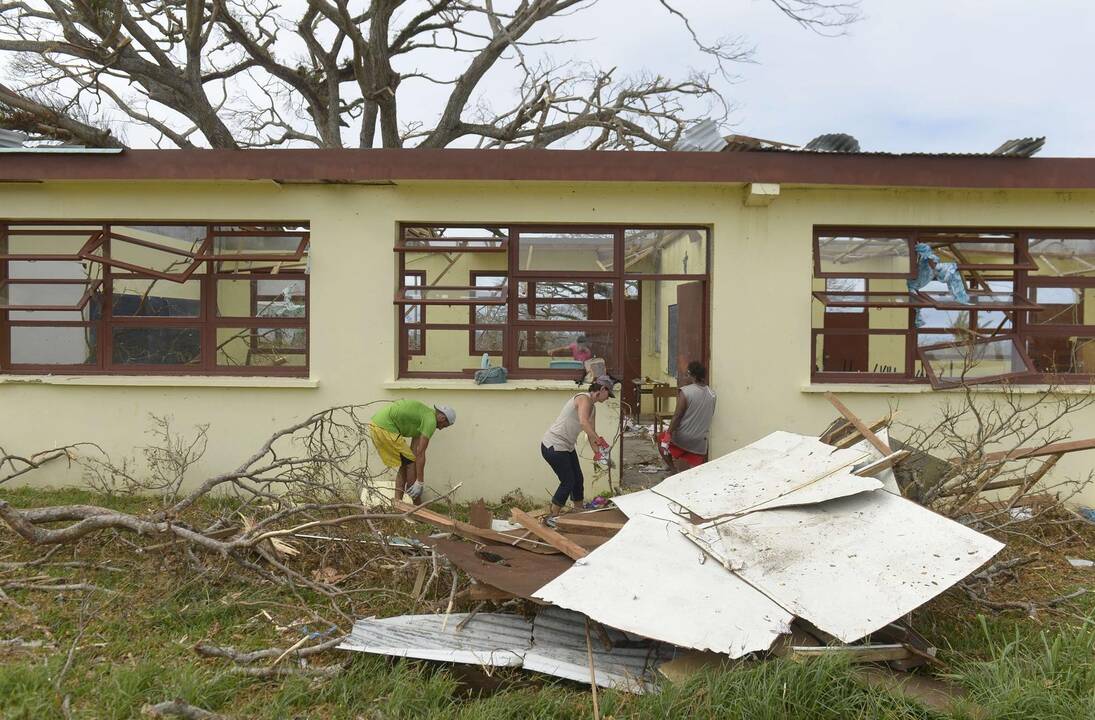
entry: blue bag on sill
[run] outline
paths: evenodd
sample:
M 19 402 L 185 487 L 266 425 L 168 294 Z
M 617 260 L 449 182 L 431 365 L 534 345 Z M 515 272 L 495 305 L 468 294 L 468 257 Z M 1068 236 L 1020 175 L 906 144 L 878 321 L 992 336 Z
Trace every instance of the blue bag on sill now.
M 505 367 L 488 367 L 476 371 L 474 375 L 474 382 L 477 384 L 499 384 L 507 382 L 508 372 Z

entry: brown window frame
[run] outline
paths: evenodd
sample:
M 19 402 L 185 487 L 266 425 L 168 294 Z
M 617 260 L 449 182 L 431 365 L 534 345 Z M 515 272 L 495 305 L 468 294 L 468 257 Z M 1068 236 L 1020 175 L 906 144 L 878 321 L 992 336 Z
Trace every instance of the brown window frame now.
M 982 339 L 1012 337 L 1031 372 L 994 378 L 978 378 L 969 384 L 1005 381 L 1014 384 L 1090 384 L 1095 381 L 1095 373 L 1044 372 L 1038 371 L 1028 344 L 1039 338 L 1095 338 L 1095 324 L 1038 324 L 1030 321 L 1031 315 L 1042 307 L 1032 300 L 1038 287 L 1095 288 L 1095 275 L 1041 275 L 1029 242 L 1039 239 L 1095 240 L 1095 228 L 978 227 L 974 228 L 924 227 L 873 227 L 818 225 L 813 228 L 814 278 L 832 277 L 832 273 L 819 275 L 818 237 L 832 235 L 884 235 L 908 233 L 911 239 L 910 251 L 921 238 L 930 239 L 943 235 L 967 237 L 969 242 L 1010 242 L 1015 245 L 1013 264 L 958 263 L 972 295 L 980 293 L 992 282 L 1011 282 L 1012 302 L 1002 307 L 977 307 L 933 299 L 924 292 L 915 293 L 933 309 L 968 312 L 968 328 L 974 336 Z M 811 328 L 810 363 L 812 383 L 911 384 L 932 383 L 927 370 L 916 376 L 915 370 L 920 350 L 931 346 L 919 344 L 922 336 L 954 335 L 955 328 L 915 327 L 916 306 L 908 305 L 908 319 L 906 328 L 829 330 Z M 819 335 L 827 333 L 847 335 L 902 334 L 907 335 L 904 372 L 893 374 L 820 371 L 816 364 L 816 345 Z M 892 307 L 877 302 L 826 304 L 819 295 L 834 295 L 830 292 L 812 291 L 813 300 L 825 306 L 850 307 Z M 1002 313 L 1011 327 L 979 327 L 982 313 Z M 1012 234 L 1013 238 L 977 239 L 977 233 Z M 878 274 L 863 273 L 840 275 L 849 278 L 876 278 Z M 854 295 L 870 295 L 874 293 L 850 293 Z
M 624 295 L 626 281 L 657 280 L 679 280 L 703 283 L 704 300 L 703 335 L 704 357 L 709 353 L 710 276 L 712 243 L 712 228 L 703 225 L 659 224 L 535 224 L 484 222 L 479 223 L 407 222 L 398 224 L 394 249 L 397 256 L 397 278 L 405 272 L 405 254 L 423 252 L 420 247 L 406 247 L 409 228 L 493 228 L 506 231 L 506 239 L 501 248 L 436 249 L 435 252 L 507 252 L 507 282 L 505 301 L 494 304 L 507 306 L 506 324 L 484 325 L 474 323 L 474 316 L 470 314 L 467 323 L 424 323 L 422 330 L 466 330 L 469 335 L 469 350 L 475 348 L 475 330 L 503 330 L 502 362 L 512 379 L 549 379 L 574 380 L 574 369 L 554 369 L 520 368 L 518 360 L 518 335 L 522 330 L 533 331 L 610 332 L 613 362 L 621 367 L 608 367 L 609 373 L 621 378 L 625 344 Z M 519 320 L 518 315 L 518 287 L 521 282 L 554 282 L 613 283 L 613 319 L 572 321 Z M 609 271 L 523 271 L 518 268 L 520 234 L 530 232 L 596 233 L 613 235 L 613 269 Z M 704 272 L 671 274 L 625 272 L 623 266 L 625 229 L 682 229 L 703 232 L 706 242 Z M 409 360 L 407 326 L 400 319 L 397 324 L 398 378 L 473 378 L 476 368 L 466 368 L 459 371 L 414 371 L 407 369 Z M 402 288 L 397 288 L 395 304 L 397 308 L 408 301 L 400 299 Z M 485 304 L 480 300 L 472 303 L 437 303 L 442 304 L 467 304 L 471 313 L 476 305 Z M 471 271 L 489 275 L 501 275 L 501 270 Z M 482 353 L 473 349 L 471 357 Z
M 95 262 L 101 267 L 102 278 L 94 280 L 97 290 L 91 296 L 98 301 L 98 316 L 78 320 L 12 319 L 7 309 L 0 310 L 0 374 L 152 375 L 187 376 L 309 376 L 311 340 L 309 296 L 310 280 L 306 272 L 246 269 L 238 272 L 216 271 L 219 262 L 246 262 L 248 256 L 205 254 L 214 235 L 224 234 L 216 228 L 255 225 L 309 227 L 306 221 L 267 222 L 243 221 L 164 221 L 144 219 L 100 221 L 0 220 L 0 239 L 6 240 L 12 227 L 45 226 L 40 229 L 14 231 L 19 235 L 88 235 L 80 252 L 74 255 L 50 255 L 6 252 L 0 256 L 0 281 L 8 281 L 8 262 L 34 260 Z M 112 226 L 206 226 L 206 238 L 193 253 L 170 251 L 193 260 L 183 273 L 167 273 L 111 259 Z M 217 310 L 217 280 L 231 279 L 252 281 L 252 304 L 254 308 L 255 284 L 265 276 L 303 280 L 304 286 L 304 316 L 299 318 L 243 317 L 219 317 Z M 281 328 L 302 329 L 305 334 L 305 348 L 286 348 L 284 354 L 305 354 L 306 362 L 300 367 L 219 365 L 217 331 L 225 328 L 245 330 L 251 328 Z M 11 331 L 18 327 L 84 327 L 96 334 L 95 361 L 85 364 L 12 363 Z M 114 315 L 113 290 L 116 279 L 162 282 L 199 282 L 198 315 L 191 317 Z M 158 329 L 171 328 L 197 330 L 199 341 L 199 357 L 196 363 L 170 365 L 115 362 L 113 342 L 115 331 L 136 328 Z M 294 252 L 284 254 L 285 262 L 300 262 L 310 242 L 310 229 L 284 234 L 303 237 Z M 258 235 L 283 234 L 258 230 L 245 234 Z M 136 244 L 151 245 L 162 250 L 165 246 L 141 240 Z M 71 226 L 92 226 L 77 232 Z M 271 255 L 263 254 L 259 261 L 271 260 Z

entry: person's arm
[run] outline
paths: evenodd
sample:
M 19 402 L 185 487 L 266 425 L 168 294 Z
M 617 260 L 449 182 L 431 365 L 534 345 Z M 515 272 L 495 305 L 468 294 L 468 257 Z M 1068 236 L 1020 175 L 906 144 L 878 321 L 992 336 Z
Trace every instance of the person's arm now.
M 598 435 L 592 422 L 593 412 L 593 401 L 586 395 L 580 395 L 575 398 L 577 405 L 579 421 L 581 426 L 587 437 L 591 448 L 598 452 L 607 445 L 606 441 Z
M 429 438 L 425 436 L 419 436 L 412 441 L 411 449 L 415 457 L 416 482 L 424 485 L 424 469 L 426 458 L 426 450 L 429 443 Z
M 687 396 L 680 390 L 677 397 L 676 409 L 668 427 L 668 431 L 671 437 L 676 430 L 688 406 Z

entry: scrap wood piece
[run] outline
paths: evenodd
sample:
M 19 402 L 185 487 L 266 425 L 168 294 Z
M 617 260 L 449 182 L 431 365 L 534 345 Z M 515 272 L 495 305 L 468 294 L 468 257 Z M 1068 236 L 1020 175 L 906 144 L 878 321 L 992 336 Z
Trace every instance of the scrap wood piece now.
M 491 554 L 501 558 L 501 562 L 486 562 L 476 551 L 476 547 L 471 543 L 450 539 L 430 539 L 432 546 L 453 564 L 477 581 L 525 599 L 534 600 L 533 594 L 571 567 L 572 561 L 561 554 L 547 555 L 533 554 L 521 549 L 495 545 L 486 546 Z
M 884 667 L 868 665 L 854 667 L 854 675 L 866 685 L 882 690 L 896 697 L 912 700 L 927 708 L 943 714 L 952 714 L 957 708 L 962 707 L 970 717 L 979 718 L 988 717 L 983 708 L 970 707 L 966 690 L 957 684 L 922 674 L 898 674 Z
M 986 464 L 1007 461 L 1025 459 L 1095 449 L 1095 438 L 1081 440 L 1067 441 L 1049 444 L 1041 447 L 1029 447 L 991 453 L 982 456 L 981 461 Z M 950 460 L 951 463 L 962 463 L 967 461 L 958 457 Z
M 853 413 L 831 392 L 826 392 L 824 395 L 840 414 L 852 424 L 863 438 L 867 439 L 883 456 L 889 455 L 892 451 L 888 445 L 882 442 L 874 432 L 859 418 Z
M 469 509 L 469 520 L 471 525 L 481 529 L 492 529 L 492 523 L 493 517 L 491 511 L 487 508 L 483 498 L 470 504 Z
M 514 521 L 520 524 L 542 540 L 574 560 L 578 560 L 589 554 L 587 550 L 559 533 L 536 520 L 515 506 L 511 511 L 511 516 Z
M 819 439 L 825 443 L 840 448 L 846 448 L 854 445 L 864 438 L 851 422 L 842 417 L 838 420 L 839 426 L 834 430 L 830 430 L 822 434 Z M 870 430 L 876 433 L 887 428 L 892 424 L 893 416 L 888 414 L 866 425 Z
M 853 474 L 860 475 L 866 477 L 873 477 L 885 470 L 891 468 L 911 454 L 908 450 L 899 450 L 855 470 Z
M 337 648 L 347 650 L 401 657 L 492 666 L 519 667 L 522 663 L 524 654 L 531 645 L 532 625 L 527 619 L 516 615 L 491 613 L 456 613 L 449 615 L 408 615 L 381 619 L 371 618 L 356 621 L 350 634 Z M 461 630 L 455 628 L 462 624 Z
M 677 524 L 642 515 L 630 519 L 616 536 L 533 594 L 537 598 L 583 614 L 609 627 L 683 647 L 724 653 L 736 657 L 770 648 L 774 641 L 789 629 L 792 615 L 747 583 L 714 562 L 705 562 L 696 547 L 683 537 Z
M 615 535 L 627 520 L 626 516 L 612 508 L 613 512 L 596 511 L 588 513 L 575 513 L 560 515 L 556 518 L 556 528 L 561 531 L 608 537 Z
M 901 644 L 876 644 L 870 645 L 810 646 L 789 646 L 786 650 L 786 657 L 793 660 L 799 660 L 815 657 L 838 657 L 852 663 L 870 663 L 896 661 L 910 659 L 912 652 L 905 646 Z
M 851 474 L 855 465 L 871 459 L 873 453 L 858 449 L 836 450 L 813 437 L 778 430 L 747 446 L 694 468 L 674 475 L 651 488 L 651 492 L 662 496 L 702 518 L 714 518 L 793 505 L 811 504 L 881 488 L 883 484 L 878 480 Z
M 479 582 L 473 582 L 468 589 L 467 597 L 472 600 L 481 601 L 505 601 L 516 598 L 517 596 L 493 586 Z
M 398 510 L 408 513 L 418 519 L 470 539 L 480 541 L 486 541 L 519 547 L 533 552 L 547 554 L 556 554 L 558 550 L 545 543 L 527 540 L 505 533 L 476 527 L 470 524 L 448 517 L 427 509 L 418 507 L 402 501 L 396 501 L 393 506 Z
M 844 642 L 854 642 L 909 613 L 978 569 L 1005 546 L 1000 542 L 888 492 L 870 492 L 830 501 L 821 505 L 775 509 L 710 523 L 696 528 L 694 542 L 784 608 Z

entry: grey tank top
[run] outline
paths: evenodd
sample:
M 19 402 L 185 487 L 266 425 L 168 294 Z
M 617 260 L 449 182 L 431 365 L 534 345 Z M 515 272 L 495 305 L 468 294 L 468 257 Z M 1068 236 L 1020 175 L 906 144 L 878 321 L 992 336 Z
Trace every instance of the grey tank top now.
M 547 447 L 562 452 L 574 451 L 578 437 L 582 429 L 578 413 L 576 398 L 582 396 L 590 397 L 587 391 L 571 397 L 563 407 L 559 415 L 544 435 L 542 439 L 542 444 Z M 591 423 L 595 418 L 595 404 L 591 411 Z
M 704 456 L 708 450 L 708 436 L 716 402 L 716 393 L 708 386 L 694 383 L 680 388 L 687 401 L 687 406 L 672 438 L 673 443 L 684 450 Z

